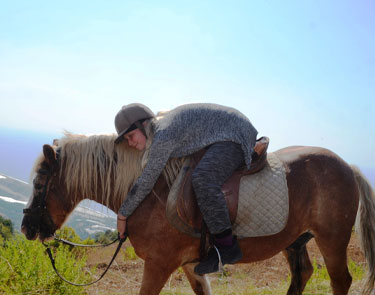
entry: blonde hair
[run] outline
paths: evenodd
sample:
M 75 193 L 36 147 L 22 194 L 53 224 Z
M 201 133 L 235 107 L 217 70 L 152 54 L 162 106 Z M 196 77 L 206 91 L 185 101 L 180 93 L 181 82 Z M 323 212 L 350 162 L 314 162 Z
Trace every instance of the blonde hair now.
M 64 137 L 59 140 L 60 156 L 60 178 L 64 180 L 68 193 L 73 195 L 72 202 L 75 206 L 82 199 L 92 199 L 111 208 L 115 208 L 117 204 L 121 204 L 134 182 L 141 174 L 144 166 L 147 162 L 148 158 L 149 149 L 151 145 L 154 131 L 152 121 L 145 125 L 147 137 L 146 149 L 142 152 L 130 147 L 126 140 L 118 144 L 114 143 L 116 136 L 115 134 L 107 135 L 96 135 L 90 136 L 73 134 L 66 132 Z M 182 159 L 171 159 L 167 164 L 163 172 L 169 186 L 172 184 L 181 167 Z M 45 158 L 41 155 L 36 161 L 33 169 L 36 174 L 37 169 Z
M 81 192 L 84 198 L 94 199 L 108 207 L 113 206 L 125 197 L 133 183 L 142 173 L 141 160 L 142 153 L 133 148 L 129 147 L 126 141 L 119 144 L 114 143 L 116 135 L 99 135 L 89 136 L 66 134 L 66 136 L 59 141 L 61 165 L 64 169 L 64 174 L 59 176 L 64 178 L 69 193 L 73 193 L 76 199 L 78 192 Z

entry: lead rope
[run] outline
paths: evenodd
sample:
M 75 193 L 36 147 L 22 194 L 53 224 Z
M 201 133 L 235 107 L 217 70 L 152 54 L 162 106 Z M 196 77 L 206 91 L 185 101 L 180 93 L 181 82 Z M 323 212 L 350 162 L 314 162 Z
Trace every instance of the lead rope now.
M 92 282 L 84 284 L 79 284 L 71 282 L 64 278 L 58 271 L 55 265 L 55 259 L 54 259 L 51 251 L 50 246 L 44 243 L 42 244 L 46 247 L 46 251 L 50 259 L 53 268 L 56 274 L 65 282 L 75 286 L 86 286 L 91 285 L 97 282 L 102 279 L 112 264 L 121 248 L 127 237 L 127 233 L 125 233 L 125 237 L 121 239 L 119 237 L 110 243 L 109 244 L 101 245 L 88 245 L 76 244 L 59 238 L 55 237 L 55 240 L 63 242 L 65 244 L 73 246 L 88 247 L 105 247 L 110 245 L 116 242 L 116 241 L 120 241 L 115 252 L 110 262 L 105 270 L 100 277 L 96 280 Z

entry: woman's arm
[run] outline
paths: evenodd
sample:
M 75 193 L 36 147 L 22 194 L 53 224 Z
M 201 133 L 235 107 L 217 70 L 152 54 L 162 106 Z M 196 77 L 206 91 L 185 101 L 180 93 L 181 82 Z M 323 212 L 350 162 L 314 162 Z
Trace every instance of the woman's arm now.
M 150 148 L 150 152 L 148 157 L 148 161 L 141 175 L 135 182 L 121 206 L 119 210 L 120 214 L 126 217 L 130 216 L 139 205 L 144 199 L 151 191 L 164 168 L 170 156 L 172 149 L 170 143 L 166 142 L 159 143 L 161 142 L 154 141 Z

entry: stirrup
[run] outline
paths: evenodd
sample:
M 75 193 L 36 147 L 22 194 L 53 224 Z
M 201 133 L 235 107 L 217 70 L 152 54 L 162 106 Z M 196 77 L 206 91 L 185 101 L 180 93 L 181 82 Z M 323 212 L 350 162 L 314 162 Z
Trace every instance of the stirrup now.
M 219 251 L 215 245 L 213 245 L 213 246 L 217 253 L 219 261 L 218 264 L 218 272 L 223 273 L 223 269 L 224 271 L 223 266 L 221 256 Z

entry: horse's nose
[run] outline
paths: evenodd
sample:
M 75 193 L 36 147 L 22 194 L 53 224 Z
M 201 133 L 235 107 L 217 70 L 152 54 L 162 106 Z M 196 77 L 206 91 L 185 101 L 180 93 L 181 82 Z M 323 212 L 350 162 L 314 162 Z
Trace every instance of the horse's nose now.
M 21 231 L 25 236 L 27 231 L 27 230 L 25 225 L 21 225 Z
M 28 217 L 24 217 L 22 220 L 21 227 L 21 232 L 26 236 L 27 236 L 28 230 L 29 228 L 25 225 L 29 224 L 28 221 L 29 221 Z
M 37 238 L 38 232 L 33 226 L 29 227 L 22 225 L 21 228 L 21 232 L 25 235 L 26 239 L 31 240 L 35 240 Z

